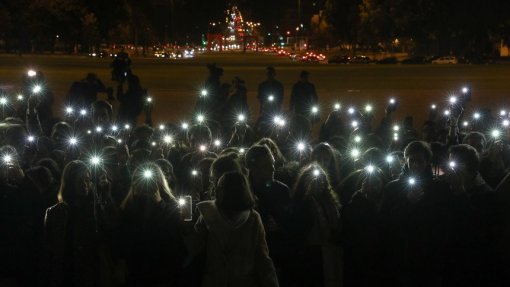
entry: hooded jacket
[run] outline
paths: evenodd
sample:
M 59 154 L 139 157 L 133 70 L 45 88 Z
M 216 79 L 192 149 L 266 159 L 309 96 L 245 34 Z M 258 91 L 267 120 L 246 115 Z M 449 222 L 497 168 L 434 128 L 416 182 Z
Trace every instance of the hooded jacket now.
M 206 266 L 201 286 L 211 286 L 218 287 L 223 286 L 236 287 L 265 286 L 269 287 L 278 286 L 278 283 L 273 263 L 270 257 L 265 237 L 265 233 L 260 216 L 255 210 L 246 210 L 230 219 L 221 214 L 214 201 L 204 201 L 197 205 L 200 215 L 195 227 L 202 246 L 206 247 Z

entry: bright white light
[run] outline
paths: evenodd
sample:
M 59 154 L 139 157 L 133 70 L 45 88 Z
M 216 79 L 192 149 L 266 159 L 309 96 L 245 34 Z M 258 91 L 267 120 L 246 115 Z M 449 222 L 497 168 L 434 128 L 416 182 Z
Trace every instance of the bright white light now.
M 244 154 L 245 152 L 245 148 L 240 148 L 239 151 L 240 154 Z
M 151 146 L 153 146 L 153 147 L 157 145 L 155 141 L 153 141 L 152 143 L 151 141 Z
M 120 145 L 122 143 L 122 139 L 117 139 L 117 141 Z
M 118 126 L 114 125 L 111 127 L 112 131 L 118 131 Z
M 369 165 L 365 168 L 368 173 L 373 173 L 375 171 L 375 167 L 373 165 Z
M 95 130 L 97 130 L 95 131 L 99 133 L 102 132 L 102 130 L 103 130 L 101 126 L 97 126 Z
M 478 118 L 479 120 L 481 116 L 480 113 L 477 112 L 473 114 L 473 118 L 478 120 Z
M 305 148 L 305 144 L 303 142 L 299 142 L 297 145 L 297 150 L 301 152 L 302 150 L 303 152 Z
M 501 131 L 499 130 L 495 130 L 497 129 L 491 131 L 491 136 L 494 138 L 499 138 L 501 135 Z
M 354 140 L 356 143 L 360 143 L 362 140 L 363 139 L 359 136 L 355 136 L 354 139 Z
M 130 129 L 130 125 L 129 124 L 125 124 L 124 127 L 124 129 L 129 130 Z
M 505 110 L 501 110 L 500 112 L 500 116 L 506 116 L 507 112 Z
M 386 155 L 386 162 L 388 163 L 392 163 L 394 161 L 394 157 L 392 155 L 388 155 L 387 157 Z
M 75 110 L 71 107 L 67 107 L 66 109 L 66 113 L 68 114 L 72 114 L 74 111 Z
M 22 94 L 18 94 L 17 96 L 17 100 L 20 101 L 22 101 L 24 98 Z
M 42 87 L 39 85 L 35 85 L 32 90 L 33 93 L 36 94 L 42 91 Z
M 184 206 L 186 204 L 186 200 L 182 198 L 179 198 L 178 201 L 178 205 L 180 206 Z
M 214 139 L 214 144 L 216 147 L 220 147 L 221 145 L 221 141 L 217 139 L 215 141 Z
M 163 141 L 164 139 L 164 142 L 168 144 L 172 142 L 173 140 L 173 138 L 169 135 L 165 135 Z
M 436 109 L 436 105 L 434 104 L 432 104 L 431 107 L 431 109 L 435 110 Z
M 356 121 L 352 121 L 351 124 L 352 127 L 355 128 L 359 126 L 359 123 Z
M 200 145 L 199 148 L 200 151 L 203 152 L 207 150 L 207 147 L 204 145 Z
M 445 116 L 449 116 L 450 115 L 450 111 L 449 110 L 445 110 L 444 113 Z
M 204 89 L 202 90 L 201 91 L 201 96 L 205 97 L 206 95 L 207 97 L 208 91 Z
M 452 170 L 453 169 L 456 167 L 456 162 L 452 161 L 449 162 L 449 166 Z
M 351 157 L 356 158 L 358 158 L 360 156 L 360 152 L 359 149 L 355 148 L 353 149 L 352 149 L 350 153 L 351 155 Z
M 335 111 L 339 111 L 341 109 L 341 105 L 339 103 L 335 103 L 334 105 L 334 109 Z
M 351 115 L 354 114 L 355 110 L 353 107 L 351 107 L 348 109 L 348 113 Z
M 188 123 L 182 123 L 181 126 L 182 129 L 187 130 L 189 127 Z
M 76 145 L 78 141 L 77 138 L 73 137 L 72 136 L 69 140 L 69 144 L 72 145 Z
M 463 123 L 464 128 L 465 127 L 469 126 L 469 122 L 465 121 Z
M 393 131 L 398 132 L 400 129 L 401 128 L 397 125 L 394 125 L 393 127 Z
M 268 97 L 268 101 L 271 102 L 275 101 L 274 100 L 274 96 L 273 95 L 269 95 Z
M 33 70 L 28 70 L 27 74 L 29 77 L 33 77 L 37 75 L 37 72 Z
M 3 157 L 3 161 L 6 163 L 10 163 L 12 160 L 12 156 L 7 154 L 8 155 L 4 155 Z
M 87 130 L 87 134 L 91 134 L 93 132 L 91 130 Z
M 239 114 L 237 118 L 239 122 L 243 122 L 245 119 L 245 115 L 243 114 Z
M 416 183 L 416 179 L 412 177 L 408 180 L 409 185 L 415 185 Z
M 200 123 L 204 122 L 205 118 L 203 115 L 199 114 L 198 116 L 197 114 L 197 121 Z
M 193 170 L 192 169 L 191 174 L 194 176 L 198 175 L 198 171 L 197 170 Z
M 464 93 L 465 94 L 469 92 L 469 89 L 467 87 L 463 87 L 462 89 L 462 93 Z
M 34 142 L 35 138 L 34 136 L 28 136 L 27 140 L 30 142 Z
M 153 101 L 152 97 L 147 97 L 147 102 L 150 103 Z
M 318 169 L 314 169 L 313 171 L 313 175 L 317 177 L 318 176 L 320 175 L 320 171 Z
M 311 110 L 311 111 L 313 114 L 317 114 L 319 112 L 319 108 L 317 106 L 313 106 Z
M 502 125 L 505 127 L 509 127 L 510 125 L 510 121 L 506 119 L 504 121 L 503 119 Z
M 457 97 L 455 96 L 451 96 L 449 99 L 449 101 L 452 105 L 453 104 L 457 103 Z
M 145 170 L 143 173 L 144 178 L 148 179 L 152 178 L 153 174 L 154 173 L 150 170 Z
M 273 118 L 275 124 L 281 127 L 285 126 L 286 123 L 284 119 L 283 119 L 279 116 L 275 116 L 274 119 Z
M 159 130 L 164 130 L 165 128 L 165 126 L 161 124 L 160 126 L 159 124 Z
M 6 105 L 8 102 L 7 98 L 3 97 L 1 97 L 0 100 L 0 104 L 2 105 Z
M 365 111 L 367 112 L 371 112 L 373 109 L 374 108 L 370 105 L 366 105 L 365 107 Z
M 83 109 L 80 110 L 80 115 L 85 116 L 87 114 L 87 110 Z
M 91 164 L 96 165 L 100 164 L 101 160 L 98 156 L 92 156 L 90 160 Z
M 390 98 L 389 103 L 393 105 L 394 104 L 396 103 L 396 99 L 394 98 Z

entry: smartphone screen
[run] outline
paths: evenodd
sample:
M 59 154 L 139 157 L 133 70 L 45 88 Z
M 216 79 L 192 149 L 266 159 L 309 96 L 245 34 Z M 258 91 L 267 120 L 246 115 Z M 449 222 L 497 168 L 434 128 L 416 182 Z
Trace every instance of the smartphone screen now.
M 180 210 L 181 208 L 181 213 L 184 220 L 185 221 L 192 221 L 193 210 L 192 209 L 192 197 L 188 195 L 189 196 L 182 196 L 178 199 L 178 203 Z

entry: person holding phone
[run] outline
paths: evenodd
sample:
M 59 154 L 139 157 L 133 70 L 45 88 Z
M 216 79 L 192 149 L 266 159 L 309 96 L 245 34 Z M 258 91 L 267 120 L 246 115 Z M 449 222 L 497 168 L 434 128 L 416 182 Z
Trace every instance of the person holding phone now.
M 202 202 L 197 205 L 200 216 L 195 226 L 196 236 L 196 248 L 197 253 L 205 248 L 206 254 L 206 263 L 201 286 L 206 287 L 210 286 L 219 287 L 223 286 L 240 287 L 260 286 L 269 287 L 279 286 L 273 262 L 270 257 L 265 237 L 265 231 L 259 213 L 254 210 L 255 200 L 245 176 L 239 172 L 227 172 L 221 176 L 218 182 L 215 200 Z
M 126 262 L 126 278 L 127 286 L 183 286 L 183 263 L 188 253 L 182 235 L 182 227 L 183 221 L 178 200 L 174 197 L 162 171 L 156 163 L 146 163 L 138 166 L 134 172 L 130 191 L 121 206 L 120 223 L 117 242 L 119 257 Z

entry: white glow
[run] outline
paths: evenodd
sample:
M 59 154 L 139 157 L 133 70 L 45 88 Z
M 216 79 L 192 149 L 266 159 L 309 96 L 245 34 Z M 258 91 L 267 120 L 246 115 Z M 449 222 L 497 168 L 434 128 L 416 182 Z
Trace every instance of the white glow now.
M 463 123 L 464 128 L 465 127 L 469 126 L 469 122 L 465 121 Z
M 189 128 L 189 124 L 187 123 L 182 123 L 181 126 L 182 129 L 187 130 Z
M 90 160 L 91 164 L 96 165 L 100 164 L 101 160 L 100 157 L 96 156 L 92 156 Z
M 117 141 L 120 145 L 122 143 L 122 139 L 117 139 Z
M 1 97 L 0 100 L 0 104 L 2 105 L 6 105 L 8 102 L 7 98 L 3 97 Z
M 354 128 L 358 127 L 359 123 L 356 121 L 352 121 L 351 124 L 352 127 Z
M 74 111 L 75 110 L 71 107 L 67 107 L 66 109 L 66 113 L 68 114 L 72 114 Z
M 305 148 L 305 144 L 303 142 L 299 142 L 297 145 L 297 150 L 301 152 L 302 150 L 303 152 Z
M 32 92 L 36 94 L 42 91 L 42 87 L 39 85 L 35 85 L 32 90 Z
M 397 125 L 394 125 L 393 127 L 393 131 L 398 132 L 400 129 L 401 128 Z
M 387 157 L 386 155 L 386 162 L 388 163 L 392 163 L 394 161 L 394 157 L 392 155 L 388 155 Z
M 497 129 L 491 131 L 491 136 L 494 138 L 499 138 L 501 135 L 501 131 L 499 130 L 495 130 Z
M 28 70 L 27 74 L 29 77 L 33 77 L 37 75 L 37 72 L 33 70 Z
M 449 162 L 449 166 L 452 170 L 453 169 L 456 167 L 456 162 L 452 161 Z
M 152 141 L 154 142 L 151 142 L 152 147 L 153 146 L 156 146 L 157 145 L 156 142 Z
M 147 102 L 150 103 L 153 101 L 152 97 L 147 97 Z
M 352 149 L 350 153 L 351 155 L 351 157 L 356 158 L 358 158 L 360 156 L 360 152 L 359 149 L 353 148 L 355 149 Z
M 20 101 L 22 101 L 24 98 L 22 94 L 18 94 L 17 96 L 17 100 Z
M 103 130 L 101 126 L 97 126 L 95 130 L 97 130 L 95 131 L 99 133 L 102 132 L 102 130 Z
M 239 122 L 241 122 L 245 121 L 245 115 L 243 114 L 239 114 L 237 118 Z
M 505 127 L 509 127 L 510 125 L 510 121 L 508 119 L 504 119 L 506 120 L 503 120 L 502 125 Z
M 124 127 L 124 129 L 129 130 L 130 129 L 130 125 L 129 124 L 125 124 Z
M 207 147 L 204 145 L 200 145 L 199 148 L 199 150 L 203 152 L 207 150 Z
M 240 148 L 239 150 L 240 154 L 244 154 L 245 152 L 245 148 Z
M 354 139 L 354 140 L 356 143 L 360 143 L 362 140 L 363 139 L 359 136 L 355 136 Z
M 274 96 L 273 95 L 269 95 L 268 97 L 268 101 L 271 102 L 275 101 L 274 100 Z
M 34 136 L 28 136 L 27 139 L 29 142 L 34 142 L 35 138 Z
M 319 112 L 319 108 L 317 106 L 313 106 L 311 110 L 311 111 L 313 114 L 317 114 Z
M 165 143 L 169 144 L 170 143 L 174 140 L 173 139 L 170 135 L 165 135 L 163 139 Z
M 355 110 L 353 107 L 351 107 L 348 109 L 348 113 L 351 115 L 354 114 Z
M 77 138 L 73 137 L 72 136 L 69 140 L 69 144 L 72 145 L 76 145 L 78 141 Z
M 477 112 L 473 114 L 473 118 L 478 120 L 478 118 L 479 120 L 481 116 L 480 113 Z
M 118 131 L 118 126 L 114 125 L 111 127 L 112 131 Z
M 335 111 L 339 111 L 341 109 L 341 105 L 339 103 L 335 103 L 334 105 L 334 109 Z
M 200 123 L 204 122 L 205 118 L 202 114 L 198 114 L 200 115 L 197 115 L 197 121 Z
M 457 97 L 455 96 L 451 96 L 449 99 L 449 101 L 452 105 L 453 104 L 457 103 Z
M 164 130 L 165 128 L 165 126 L 161 124 L 160 126 L 159 124 L 159 130 Z
M 320 171 L 318 169 L 314 169 L 313 171 L 313 175 L 315 176 L 319 176 L 320 175 Z
M 366 105 L 365 107 L 365 111 L 367 112 L 371 112 L 373 109 L 374 108 L 370 105 Z
M 501 110 L 500 112 L 500 116 L 506 116 L 507 112 L 505 110 Z
M 85 115 L 87 114 L 87 110 L 83 109 L 80 110 L 80 115 L 84 116 Z
M 6 163 L 10 163 L 12 160 L 12 156 L 8 154 L 3 156 L 3 161 Z
M 449 116 L 450 115 L 450 111 L 449 110 L 445 110 L 444 113 L 445 116 Z
M 431 107 L 431 109 L 435 110 L 436 109 L 436 105 L 434 104 L 432 104 Z
M 396 99 L 394 98 L 390 98 L 389 103 L 393 105 L 394 104 L 396 103 Z
M 184 206 L 186 204 L 186 200 L 182 198 L 179 198 L 178 201 L 178 205 L 180 206 Z
M 463 87 L 462 89 L 462 93 L 464 93 L 465 94 L 469 92 L 469 89 L 467 87 Z
M 194 176 L 198 175 L 198 171 L 197 170 L 193 170 L 192 169 L 191 174 Z
M 408 180 L 409 185 L 415 185 L 416 183 L 416 179 L 412 177 Z
M 201 96 L 205 97 L 206 95 L 207 97 L 208 91 L 204 89 L 202 90 L 201 91 Z
M 375 171 L 375 167 L 373 165 L 369 165 L 365 168 L 368 173 L 373 173 Z
M 221 145 L 221 141 L 217 139 L 215 141 L 214 139 L 214 144 L 216 147 L 220 147 Z
M 144 178 L 148 179 L 152 178 L 153 174 L 154 173 L 150 170 L 145 170 L 143 173 Z

